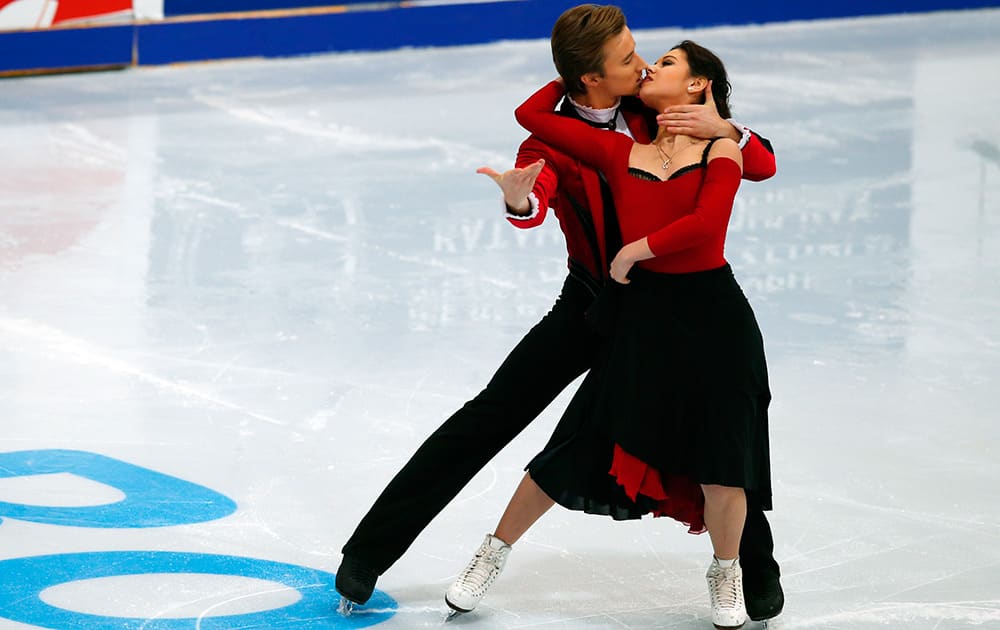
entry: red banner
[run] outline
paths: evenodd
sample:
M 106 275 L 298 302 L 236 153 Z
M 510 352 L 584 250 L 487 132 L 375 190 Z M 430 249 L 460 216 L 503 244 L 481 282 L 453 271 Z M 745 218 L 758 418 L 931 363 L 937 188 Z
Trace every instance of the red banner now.
M 16 30 L 45 28 L 78 24 L 97 23 L 105 24 L 110 23 L 127 22 L 133 19 L 133 0 L 0 0 L 0 30 Z

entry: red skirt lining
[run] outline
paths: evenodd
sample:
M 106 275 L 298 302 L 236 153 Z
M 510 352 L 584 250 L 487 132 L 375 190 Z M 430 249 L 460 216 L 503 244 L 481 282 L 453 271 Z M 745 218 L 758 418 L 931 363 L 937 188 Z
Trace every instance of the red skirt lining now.
M 687 477 L 679 475 L 668 475 L 664 478 L 659 471 L 622 449 L 619 445 L 615 444 L 612 464 L 609 472 L 623 488 L 631 500 L 636 501 L 639 494 L 656 501 L 656 506 L 653 511 L 654 517 L 667 516 L 687 525 L 691 534 L 699 534 L 707 531 L 704 520 L 704 497 L 700 484 Z

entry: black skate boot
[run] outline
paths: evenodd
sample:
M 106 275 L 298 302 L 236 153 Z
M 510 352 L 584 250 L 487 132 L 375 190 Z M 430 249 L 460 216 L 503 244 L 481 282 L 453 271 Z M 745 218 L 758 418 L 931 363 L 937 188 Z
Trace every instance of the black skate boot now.
M 367 602 L 372 595 L 378 578 L 378 573 L 361 561 L 350 556 L 345 556 L 336 574 L 335 588 L 341 596 L 355 604 L 361 605 Z
M 743 580 L 743 586 L 746 610 L 750 619 L 756 621 L 763 621 L 776 617 L 781 613 L 784 603 L 784 596 L 780 581 L 780 577 L 776 572 L 768 571 L 756 572 L 744 569 Z

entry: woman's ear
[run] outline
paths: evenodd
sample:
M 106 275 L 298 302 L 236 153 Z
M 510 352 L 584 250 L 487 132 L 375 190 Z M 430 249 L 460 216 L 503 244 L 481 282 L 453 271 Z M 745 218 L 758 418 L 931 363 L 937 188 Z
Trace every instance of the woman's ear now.
M 704 77 L 692 77 L 688 84 L 687 91 L 688 93 L 693 94 L 700 93 L 706 88 L 708 84 L 708 80 Z

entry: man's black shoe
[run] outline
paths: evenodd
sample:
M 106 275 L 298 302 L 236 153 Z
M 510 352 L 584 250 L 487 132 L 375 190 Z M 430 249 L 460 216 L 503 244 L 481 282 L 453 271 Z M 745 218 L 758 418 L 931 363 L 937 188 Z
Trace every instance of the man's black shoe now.
M 336 574 L 335 588 L 341 596 L 357 604 L 362 605 L 368 601 L 372 595 L 378 578 L 378 573 L 362 562 L 349 556 L 345 556 Z
M 780 581 L 779 575 L 769 572 L 762 574 L 751 575 L 750 572 L 744 571 L 743 578 L 745 606 L 750 619 L 756 621 L 763 621 L 777 616 L 781 613 L 784 603 L 784 596 Z

